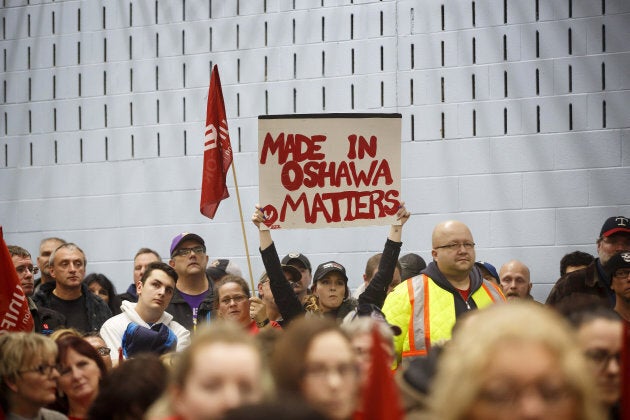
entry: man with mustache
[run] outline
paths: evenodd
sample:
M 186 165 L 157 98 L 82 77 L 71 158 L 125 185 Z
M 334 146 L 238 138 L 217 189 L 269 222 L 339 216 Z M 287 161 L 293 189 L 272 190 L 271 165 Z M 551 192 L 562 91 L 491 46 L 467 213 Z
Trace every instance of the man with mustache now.
M 207 254 L 204 240 L 197 234 L 187 232 L 183 232 L 174 237 L 171 244 L 169 265 L 174 268 L 178 275 L 178 281 L 175 288 L 173 297 L 166 311 L 171 314 L 176 321 L 190 331 L 193 332 L 198 324 L 210 321 L 214 302 L 214 291 L 213 282 L 208 279 L 206 269 L 209 259 Z
M 484 279 L 475 264 L 476 257 L 474 240 L 468 227 L 462 222 L 451 220 L 438 224 L 434 229 L 432 236 L 432 253 L 433 261 L 419 275 L 404 281 L 387 296 L 382 310 L 388 322 L 401 328 L 402 333 L 394 338 L 396 353 L 396 364 L 400 365 L 404 361 L 405 366 L 414 357 L 425 356 L 433 343 L 450 339 L 452 329 L 457 317 L 471 310 L 488 306 L 496 302 L 506 301 L 499 286 Z
M 179 351 L 186 347 L 190 344 L 190 332 L 180 324 L 173 320 L 173 316 L 165 311 L 173 296 L 178 276 L 174 269 L 166 263 L 160 262 L 153 262 L 148 264 L 144 273 L 137 285 L 138 302 L 123 301 L 121 308 L 122 313 L 111 318 L 104 323 L 100 331 L 102 337 L 113 354 L 118 354 L 119 347 L 123 349 L 123 354 L 125 358 L 132 356 L 132 349 L 136 354 L 143 351 L 162 354 L 174 349 Z M 130 330 L 130 323 L 134 324 Z
M 112 316 L 111 310 L 103 300 L 90 292 L 87 286 L 82 282 L 85 276 L 87 260 L 83 251 L 75 243 L 66 243 L 61 245 L 52 252 L 49 262 L 50 275 L 56 281 L 43 283 L 33 298 L 37 305 L 54 310 L 65 316 L 67 327 L 74 328 L 83 333 L 99 330 L 104 322 Z
M 530 293 L 531 292 L 532 284 L 530 278 L 530 270 L 525 264 L 517 260 L 511 260 L 506 263 L 500 268 L 499 275 L 500 283 L 504 294 L 508 301 L 523 299 L 534 300 Z

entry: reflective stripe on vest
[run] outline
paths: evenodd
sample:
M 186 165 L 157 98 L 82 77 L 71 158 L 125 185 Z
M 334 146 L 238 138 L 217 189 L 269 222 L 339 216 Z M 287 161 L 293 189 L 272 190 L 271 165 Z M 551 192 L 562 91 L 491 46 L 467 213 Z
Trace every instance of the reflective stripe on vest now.
M 451 339 L 451 331 L 456 319 L 454 295 L 440 286 L 427 276 L 423 274 L 415 277 L 407 282 L 411 308 L 409 327 L 409 349 L 403 351 L 402 357 L 425 356 L 432 343 Z M 488 282 L 484 281 L 481 287 L 475 291 L 469 299 L 473 300 L 478 308 L 483 308 L 496 302 L 506 300 L 498 288 Z

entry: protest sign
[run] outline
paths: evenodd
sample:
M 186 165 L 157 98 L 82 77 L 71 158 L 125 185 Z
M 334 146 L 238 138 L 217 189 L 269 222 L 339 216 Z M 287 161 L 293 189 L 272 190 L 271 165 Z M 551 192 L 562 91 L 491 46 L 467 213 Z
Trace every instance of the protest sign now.
M 272 229 L 338 227 L 395 224 L 400 198 L 400 158 L 401 114 L 303 114 L 297 115 L 259 116 L 258 151 L 259 177 L 259 200 L 266 218 L 266 226 Z

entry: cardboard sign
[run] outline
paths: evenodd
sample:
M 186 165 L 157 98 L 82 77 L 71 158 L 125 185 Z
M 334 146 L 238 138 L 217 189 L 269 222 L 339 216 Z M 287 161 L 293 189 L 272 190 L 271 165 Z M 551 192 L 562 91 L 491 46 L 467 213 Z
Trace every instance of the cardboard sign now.
M 401 114 L 306 114 L 302 115 L 260 116 L 258 129 L 259 202 L 264 208 L 267 227 L 271 229 L 337 227 L 395 224 L 400 198 Z

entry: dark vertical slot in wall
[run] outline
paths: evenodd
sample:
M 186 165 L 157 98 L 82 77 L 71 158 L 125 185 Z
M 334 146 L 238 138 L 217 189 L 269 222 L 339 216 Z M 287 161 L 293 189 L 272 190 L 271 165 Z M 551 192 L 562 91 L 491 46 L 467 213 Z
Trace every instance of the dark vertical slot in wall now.
M 293 112 L 296 113 L 297 111 L 297 92 L 296 88 L 293 88 Z
M 183 135 L 183 151 L 185 157 L 187 154 L 187 130 L 184 130 Z
M 293 55 L 293 74 L 294 80 L 297 76 L 297 55 L 295 52 Z
M 185 30 L 182 30 L 181 33 L 182 37 L 181 50 L 181 54 L 184 55 L 185 55 Z
M 213 38 L 212 27 L 209 27 L 209 51 L 212 52 L 213 44 Z
M 507 71 L 504 71 L 504 97 L 507 98 L 508 96 L 508 75 Z
M 236 27 L 236 49 L 239 49 L 240 47 L 240 25 L 237 24 Z
M 7 99 L 7 81 L 5 80 L 3 80 L 3 102 L 6 103 Z
M 240 93 L 237 93 L 236 97 L 237 101 L 237 116 L 240 117 Z
M 321 70 L 322 76 L 325 76 L 325 51 L 322 51 L 321 56 Z
M 415 117 L 413 113 L 411 116 L 411 141 L 415 141 Z
M 380 84 L 381 96 L 381 107 L 384 107 L 384 90 L 385 90 L 384 86 L 384 82 L 382 80 Z
M 133 102 L 129 102 L 129 111 L 130 125 L 133 126 Z
M 410 59 L 411 69 L 414 69 L 415 65 L 415 53 L 414 55 L 415 49 L 415 45 L 412 43 L 410 47 Z
M 55 164 L 58 163 L 58 142 L 56 139 L 54 142 L 54 162 Z
M 573 130 L 573 107 L 571 103 L 569 103 L 569 130 Z
M 380 36 L 383 36 L 384 32 L 384 16 L 383 11 L 380 11 Z
M 27 68 L 30 69 L 31 69 L 31 46 L 27 47 Z M 5 57 L 6 59 L 6 54 Z M 6 53 L 6 50 L 5 51 Z M 5 66 L 6 68 L 6 65 Z
M 504 122 L 504 134 L 507 134 L 508 130 L 508 113 L 507 108 L 504 108 L 503 116 Z
M 160 157 L 161 155 L 161 149 L 160 134 L 158 131 L 156 136 L 157 150 L 157 156 Z
M 104 104 L 104 127 L 108 128 L 108 108 L 107 104 Z
M 414 103 L 414 80 L 412 77 L 410 80 L 410 104 L 413 105 Z
M 472 98 L 473 100 L 476 99 L 476 79 L 475 74 L 472 74 L 471 77 L 472 94 Z
M 131 140 L 130 138 L 131 148 L 131 158 L 134 158 L 135 156 L 135 138 L 133 134 L 131 134 Z
M 81 43 L 79 40 L 77 43 L 77 65 L 80 65 L 81 63 Z
M 80 105 L 78 108 L 78 127 L 80 131 L 82 128 L 82 108 Z
M 128 39 L 128 46 L 129 60 L 132 60 L 133 56 L 133 40 L 131 34 Z
M 133 25 L 133 5 L 131 1 L 130 0 L 129 7 L 129 27 L 132 27 Z
M 106 62 L 107 62 L 107 40 L 106 36 L 103 40 L 103 61 Z
M 602 25 L 602 35 L 601 33 L 602 39 L 602 52 L 606 52 L 606 26 L 604 25 Z
M 107 95 L 107 76 L 106 71 L 103 71 L 103 95 Z
M 186 122 L 186 97 L 182 97 L 182 121 L 185 122 Z
M 57 131 L 57 107 L 53 108 L 53 131 Z
M 156 32 L 155 37 L 155 56 L 158 57 L 159 57 L 159 33 Z
M 441 30 L 444 31 L 445 29 L 445 7 L 443 3 L 440 7 L 441 15 Z
M 108 151 L 109 147 L 108 146 L 108 138 L 106 135 L 104 139 L 105 151 L 105 161 L 108 161 L 108 156 L 109 158 Z
M 571 18 L 573 17 L 573 2 L 572 0 L 568 0 L 568 17 Z
M 80 158 L 80 162 L 83 162 L 83 140 L 84 139 L 80 138 L 79 146 Z
M 325 18 L 323 15 L 321 18 L 321 40 L 322 42 L 325 41 Z
M 508 17 L 507 0 L 503 0 L 503 23 L 507 25 Z
M 78 75 L 78 96 L 81 97 L 82 95 L 82 75 L 80 72 Z
M 296 40 L 296 23 L 295 19 L 292 19 L 292 43 L 295 44 Z
M 264 81 L 267 81 L 268 77 L 268 58 L 266 55 L 264 58 Z
M 29 158 L 30 166 L 33 166 L 33 144 L 31 141 L 29 144 Z
M 540 95 L 540 72 L 538 68 L 535 71 L 535 85 L 536 95 Z
M 472 114 L 472 135 L 475 136 L 476 136 L 476 110 L 473 109 Z
M 186 88 L 186 84 L 187 82 L 186 78 L 187 74 L 186 69 L 187 71 L 186 64 L 187 63 L 182 63 L 182 84 L 183 88 Z
M 383 71 L 384 69 L 384 48 L 382 45 L 380 48 L 380 70 Z
M 607 124 L 606 117 L 606 100 L 602 101 L 602 127 L 605 128 L 606 128 Z
M 445 78 L 441 76 L 440 81 L 441 100 L 441 102 L 445 102 Z
M 81 10 L 80 6 L 77 10 L 77 31 L 80 32 L 81 30 Z
M 32 80 L 29 76 L 28 81 L 28 101 L 30 102 L 32 99 Z
M 31 16 L 29 13 L 27 16 L 27 36 L 30 37 L 31 35 Z
M 28 121 L 29 133 L 32 133 L 32 112 L 29 108 L 28 115 Z
M 55 13 L 53 10 L 51 13 L 51 23 L 52 33 L 54 36 L 55 32 Z
M 52 54 L 52 66 L 55 67 L 56 65 L 56 43 L 53 43 Z
M 571 55 L 572 55 L 572 28 L 569 28 L 568 31 L 568 54 Z
M 353 47 L 351 50 L 351 74 L 354 74 L 355 72 L 355 51 Z M 6 53 L 6 50 L 5 51 Z
M 240 67 L 241 69 L 240 62 L 240 58 L 238 58 L 237 61 L 237 67 L 236 71 L 237 75 L 237 82 L 241 83 L 240 82 Z
M 539 58 L 540 56 L 540 35 L 538 29 L 535 34 L 535 42 L 536 54 L 536 58 Z
M 7 72 L 7 51 L 5 47 L 3 50 L 3 71 Z
M 476 2 L 474 1 L 473 0 L 471 6 L 472 26 L 475 27 L 476 25 Z
M 445 64 L 445 42 L 443 41 L 441 41 L 441 66 L 444 66 Z
M 102 8 L 102 29 L 106 29 L 106 8 L 104 5 Z
M 472 63 L 475 64 L 476 64 L 476 39 L 474 36 L 472 39 Z
M 264 45 L 265 47 L 268 46 L 268 23 L 266 20 L 264 23 Z
M 326 107 L 326 91 L 324 86 L 322 86 L 322 110 L 325 111 Z
M 2 19 L 2 39 L 6 39 L 6 17 L 3 16 Z
M 212 0 L 208 0 L 208 9 L 209 13 L 208 18 L 211 19 L 212 17 Z
M 240 15 L 240 0 L 236 0 L 236 14 L 237 16 Z
M 568 67 L 568 90 L 570 94 L 572 91 L 572 67 L 570 64 Z
M 7 112 L 4 112 L 4 129 L 5 127 L 4 134 L 7 135 L 8 133 L 8 116 Z
M 156 65 L 155 68 L 155 89 L 156 91 L 159 90 L 159 66 Z
M 444 139 L 445 137 L 445 114 L 443 111 L 441 114 L 441 138 Z
M 8 165 L 8 146 L 6 143 L 4 146 L 4 159 L 5 167 L 9 166 Z
M 269 96 L 268 91 L 269 90 L 265 89 L 265 115 L 268 115 L 269 113 Z
M 158 24 L 158 0 L 155 0 L 154 7 L 154 16 L 155 24 Z
M 133 92 L 133 80 L 134 82 L 133 75 L 133 68 L 130 68 L 129 72 L 130 86 L 130 92 Z
M 182 0 L 182 21 L 185 21 L 186 19 L 186 1 L 184 0 Z
M 352 13 L 350 16 L 350 38 L 351 40 L 354 39 L 354 16 Z
M 539 133 L 540 133 L 540 125 L 541 127 L 540 118 L 540 107 L 538 104 L 536 107 L 536 132 Z
M 535 0 L 535 20 L 538 21 L 539 21 L 540 17 L 540 11 L 539 4 L 539 0 Z
M 351 84 L 351 109 L 354 109 L 354 96 L 355 98 L 354 91 L 354 84 Z
M 601 67 L 601 76 L 602 90 L 605 90 L 606 88 L 606 71 L 605 62 L 602 62 Z
M 606 0 L 602 0 L 601 3 L 602 15 L 605 15 L 606 13 Z
M 507 36 L 505 33 L 503 36 L 503 60 L 506 61 L 507 61 Z
M 159 124 L 160 122 L 160 101 L 158 98 L 156 101 L 156 123 Z

